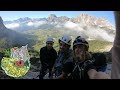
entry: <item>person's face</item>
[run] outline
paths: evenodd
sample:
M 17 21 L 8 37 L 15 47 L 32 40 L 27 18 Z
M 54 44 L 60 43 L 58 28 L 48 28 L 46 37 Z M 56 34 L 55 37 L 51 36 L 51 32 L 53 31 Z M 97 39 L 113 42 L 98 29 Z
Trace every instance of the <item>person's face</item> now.
M 54 43 L 52 42 L 46 42 L 47 49 L 50 49 L 48 50 L 52 49 Z
M 60 48 L 59 48 L 61 52 L 64 52 L 68 50 L 70 46 L 65 43 L 61 41 L 59 43 Z
M 85 46 L 83 45 L 76 45 L 74 51 L 76 57 L 78 57 L 82 58 L 85 54 Z

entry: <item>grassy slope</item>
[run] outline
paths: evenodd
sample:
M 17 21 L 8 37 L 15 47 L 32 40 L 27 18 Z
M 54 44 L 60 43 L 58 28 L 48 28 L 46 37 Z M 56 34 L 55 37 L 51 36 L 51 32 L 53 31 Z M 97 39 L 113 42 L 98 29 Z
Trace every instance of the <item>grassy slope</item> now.
M 37 30 L 39 31 L 35 31 L 34 34 L 32 31 L 32 35 L 33 34 L 37 37 L 37 41 L 35 45 L 33 46 L 34 50 L 39 51 L 41 47 L 45 46 L 46 43 L 45 43 L 47 36 L 52 35 L 50 36 L 54 37 L 55 43 L 54 42 L 54 47 L 58 52 L 59 47 L 58 42 L 59 38 L 63 35 L 63 32 L 59 31 L 54 31 L 54 32 L 51 30 Z M 104 49 L 107 45 L 111 45 L 112 43 L 106 41 L 92 40 L 93 41 L 88 41 L 89 43 L 89 48 L 90 46 L 89 51 L 94 52 L 98 52 L 101 50 L 99 49 Z M 75 36 L 73 36 L 72 38 L 74 41 Z M 71 32 L 70 35 L 72 35 Z
M 51 35 L 54 39 L 55 40 L 54 47 L 58 52 L 59 46 L 58 41 L 61 36 L 62 36 L 64 32 L 63 32 L 59 30 L 54 30 L 54 33 L 53 30 L 38 30 L 34 31 L 32 30 L 27 32 L 25 33 L 29 33 L 31 35 L 31 34 L 35 36 L 33 39 L 37 42 L 32 46 L 34 47 L 30 48 L 29 49 L 30 55 L 32 55 L 32 57 L 37 57 L 38 59 L 39 55 L 39 52 L 40 48 L 46 45 L 46 41 L 45 43 L 47 36 Z M 94 52 L 100 52 L 100 49 L 104 49 L 107 45 L 111 45 L 112 43 L 106 41 L 102 41 L 94 40 L 93 41 L 89 41 L 89 51 Z M 75 36 L 73 35 L 72 39 L 74 40 Z M 5 43 L 4 40 L 0 40 L 3 42 L 1 43 Z M 68 33 L 71 35 L 72 35 L 72 33 Z M 31 38 L 33 37 L 29 37 Z

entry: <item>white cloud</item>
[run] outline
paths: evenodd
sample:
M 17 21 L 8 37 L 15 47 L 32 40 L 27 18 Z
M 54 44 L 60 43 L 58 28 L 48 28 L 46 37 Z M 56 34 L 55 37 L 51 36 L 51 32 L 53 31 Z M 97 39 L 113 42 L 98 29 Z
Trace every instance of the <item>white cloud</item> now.
M 69 21 L 65 23 L 64 26 L 65 27 L 69 29 L 79 31 L 77 32 L 81 31 L 80 32 L 84 31 L 82 27 L 81 28 L 80 24 L 77 24 Z
M 6 27 L 11 29 L 18 28 L 20 26 L 19 23 L 10 23 L 12 24 L 7 24 L 5 25 Z
M 28 26 L 32 26 L 37 27 L 41 25 L 46 24 L 46 22 L 44 21 L 40 21 L 36 22 L 28 22 L 27 24 Z
M 28 22 L 27 25 L 29 26 L 33 26 L 33 22 Z
M 67 21 L 64 26 L 67 28 L 68 28 L 72 29 L 77 27 L 78 25 L 72 22 L 68 21 Z
M 61 28 L 63 26 L 59 25 L 54 26 L 57 28 Z
M 105 40 L 111 42 L 115 41 L 114 40 L 114 35 L 109 35 L 106 31 L 106 30 L 101 29 L 97 28 L 93 28 L 89 26 L 86 26 L 86 28 L 84 31 L 83 26 L 85 25 L 80 24 L 76 24 L 71 22 L 67 22 L 67 24 L 66 22 L 64 26 L 67 28 L 71 29 L 72 31 L 76 31 L 77 33 L 78 34 L 82 36 L 87 36 L 91 39 Z
M 114 37 L 110 35 L 106 32 L 103 30 L 99 30 L 99 34 L 103 39 L 107 41 L 112 42 L 114 41 Z
M 85 31 L 86 35 L 92 38 L 98 39 L 101 40 L 105 40 L 111 42 L 115 41 L 114 40 L 114 36 L 108 34 L 105 30 L 101 29 L 97 29 L 96 27 L 96 29 L 92 28 L 88 28 L 88 29 L 89 30 Z

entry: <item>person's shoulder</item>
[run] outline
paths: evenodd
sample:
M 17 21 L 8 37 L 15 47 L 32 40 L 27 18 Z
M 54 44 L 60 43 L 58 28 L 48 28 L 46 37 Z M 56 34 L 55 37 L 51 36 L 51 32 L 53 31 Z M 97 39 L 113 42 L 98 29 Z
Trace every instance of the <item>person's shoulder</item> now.
M 69 58 L 66 60 L 65 60 L 64 64 L 71 65 L 75 64 L 74 63 L 72 56 L 71 58 Z
M 106 57 L 104 53 L 96 53 L 92 54 L 93 55 L 91 56 L 97 60 L 106 60 Z
M 53 48 L 51 49 L 55 52 L 58 52 Z
M 45 46 L 40 49 L 41 50 L 45 50 L 46 48 L 46 46 Z
M 70 49 L 69 48 L 68 55 L 72 56 L 73 55 L 73 51 L 74 50 Z
M 57 52 L 53 47 L 52 51 L 54 55 L 57 55 Z
M 73 51 L 70 47 L 69 52 L 73 52 Z
M 97 53 L 92 53 L 93 57 L 105 56 L 104 53 L 96 52 Z

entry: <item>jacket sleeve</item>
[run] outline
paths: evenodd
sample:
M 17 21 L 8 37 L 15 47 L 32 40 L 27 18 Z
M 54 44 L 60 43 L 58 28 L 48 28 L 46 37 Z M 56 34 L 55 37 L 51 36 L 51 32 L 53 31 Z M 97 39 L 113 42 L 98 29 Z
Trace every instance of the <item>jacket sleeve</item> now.
M 120 79 L 120 11 L 115 11 L 114 13 L 115 17 L 116 29 L 116 34 L 113 47 L 112 50 L 112 67 L 111 78 L 114 79 Z
M 52 59 L 50 63 L 50 66 L 53 67 L 56 61 L 57 57 L 57 53 L 54 49 Z
M 72 72 L 74 66 L 73 59 L 73 53 L 72 51 L 69 55 L 69 56 L 66 61 L 63 65 L 63 72 L 65 72 L 67 74 Z
M 43 48 L 41 48 L 40 51 L 40 60 L 42 64 L 45 60 L 44 54 L 45 55 Z
M 58 52 L 54 51 L 54 58 L 53 56 L 54 64 L 57 58 L 57 53 Z

